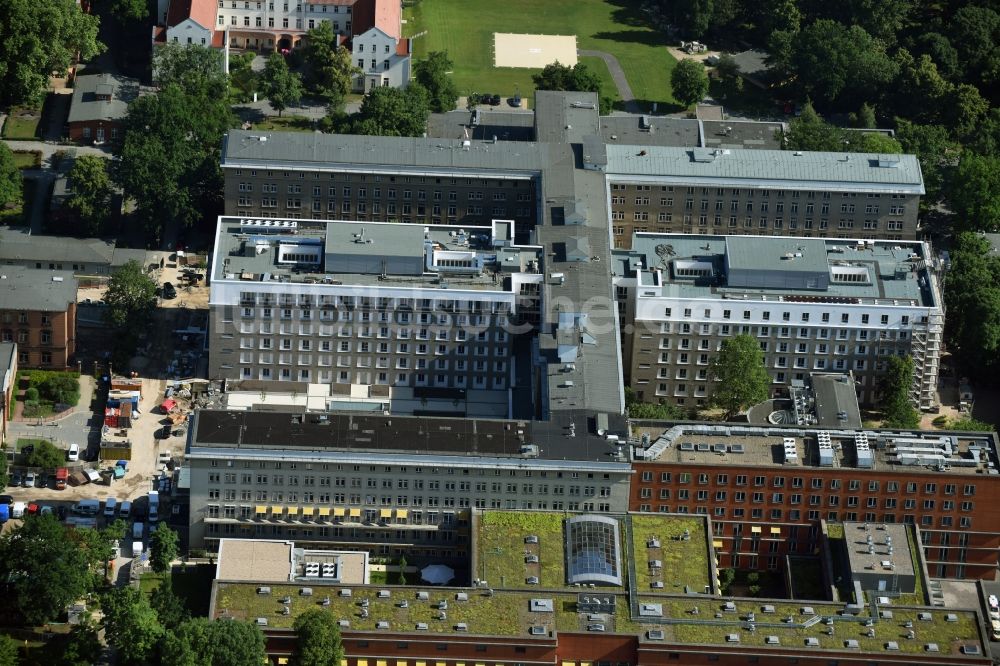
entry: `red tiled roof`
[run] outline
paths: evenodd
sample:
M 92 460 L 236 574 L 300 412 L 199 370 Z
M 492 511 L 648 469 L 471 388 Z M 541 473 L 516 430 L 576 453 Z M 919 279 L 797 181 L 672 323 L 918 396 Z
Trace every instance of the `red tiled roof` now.
M 225 48 L 225 32 L 220 30 L 212 31 L 212 40 L 211 45 L 215 48 Z
M 397 43 L 396 54 L 400 56 L 406 56 L 410 54 L 410 39 L 400 39 Z
M 372 27 L 376 27 L 397 40 L 401 38 L 401 30 L 402 8 L 400 0 L 357 0 L 352 13 L 352 31 L 354 35 L 362 34 Z
M 167 19 L 167 27 L 173 27 L 190 18 L 206 29 L 213 29 L 216 21 L 217 0 L 171 0 L 168 10 Z
M 153 42 L 158 43 L 165 43 L 166 39 L 166 28 L 162 26 L 153 26 L 152 32 Z

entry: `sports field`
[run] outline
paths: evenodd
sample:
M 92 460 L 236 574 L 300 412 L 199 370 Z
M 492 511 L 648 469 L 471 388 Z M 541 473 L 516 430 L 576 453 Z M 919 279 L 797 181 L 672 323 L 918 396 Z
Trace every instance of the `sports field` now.
M 455 66 L 453 75 L 461 93 L 486 92 L 510 96 L 518 89 L 522 95 L 531 98 L 534 87 L 530 76 L 538 70 L 518 68 L 497 68 L 493 66 L 494 33 L 529 33 L 537 35 L 576 35 L 579 49 L 604 51 L 615 56 L 622 66 L 636 100 L 645 107 L 654 102 L 673 106 L 669 80 L 675 61 L 667 51 L 665 37 L 647 26 L 637 0 L 506 0 L 499 2 L 480 0 L 416 0 L 413 4 L 407 3 L 404 12 L 406 36 L 418 35 L 412 44 L 417 58 L 431 51 L 447 50 Z M 602 78 L 602 93 L 619 98 L 604 61 L 594 57 L 581 57 L 582 61 Z

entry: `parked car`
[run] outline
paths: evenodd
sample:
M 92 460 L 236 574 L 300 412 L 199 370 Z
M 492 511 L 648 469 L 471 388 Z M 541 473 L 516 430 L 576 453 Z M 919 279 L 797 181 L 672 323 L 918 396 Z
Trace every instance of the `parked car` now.
M 501 96 L 498 94 L 494 94 L 490 96 L 489 102 L 491 106 L 499 106 L 501 103 Z
M 68 510 L 66 506 L 62 505 L 56 506 L 56 514 L 59 520 L 61 521 L 66 519 L 68 514 Z
M 13 503 L 15 501 L 11 495 L 0 495 L 0 504 L 4 504 L 8 505 Z
M 20 487 L 22 484 L 22 476 L 20 472 L 15 471 L 10 478 L 10 487 Z
M 23 481 L 23 487 L 34 487 L 36 480 L 36 475 L 32 472 L 28 471 L 26 474 Z
M 169 282 L 164 282 L 162 290 L 162 297 L 167 300 L 176 298 L 177 294 L 175 287 Z
M 988 605 L 991 610 L 1000 610 L 1000 599 L 995 595 L 991 594 L 988 598 Z
M 80 457 L 80 448 L 78 444 L 72 443 L 69 447 L 67 451 L 67 460 L 71 462 L 78 462 Z

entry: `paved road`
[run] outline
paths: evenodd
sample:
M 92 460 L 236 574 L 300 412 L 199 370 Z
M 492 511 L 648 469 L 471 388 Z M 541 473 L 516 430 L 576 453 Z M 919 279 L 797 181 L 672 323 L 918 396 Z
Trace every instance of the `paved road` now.
M 598 57 L 602 59 L 606 64 L 614 82 L 623 101 L 625 110 L 630 113 L 641 113 L 642 111 L 635 99 L 623 70 L 617 59 L 614 55 L 602 51 L 581 49 L 577 51 L 579 56 Z
M 277 116 L 278 113 L 265 98 L 255 102 L 247 102 L 234 105 L 233 110 L 241 120 L 252 122 L 259 122 L 268 116 Z M 304 100 L 299 105 L 287 108 L 283 112 L 284 116 L 304 117 L 313 120 L 323 119 L 327 114 L 326 104 L 318 103 Z M 349 114 L 357 112 L 360 108 L 360 102 L 353 102 L 345 104 L 345 112 Z
M 103 157 L 112 157 L 111 148 L 104 146 L 87 146 L 71 145 L 54 142 L 41 141 L 9 140 L 3 140 L 12 151 L 22 150 L 27 151 L 40 151 L 42 155 L 42 167 L 51 167 L 51 158 L 58 151 L 70 152 L 76 155 L 97 155 Z

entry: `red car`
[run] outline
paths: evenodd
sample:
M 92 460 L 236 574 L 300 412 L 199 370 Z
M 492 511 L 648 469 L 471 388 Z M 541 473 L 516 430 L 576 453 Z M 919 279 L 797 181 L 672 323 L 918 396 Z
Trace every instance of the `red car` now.
M 40 509 L 40 505 L 36 503 L 30 503 L 27 505 L 26 514 L 34 515 L 38 513 Z

